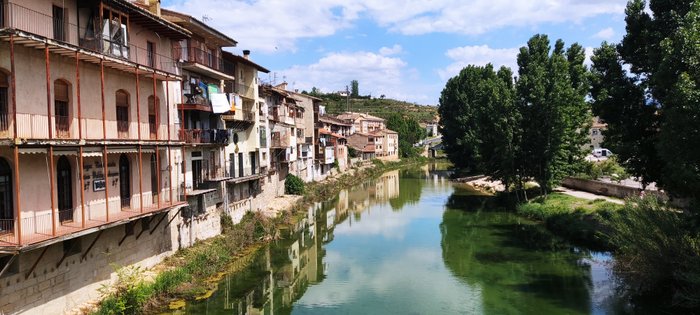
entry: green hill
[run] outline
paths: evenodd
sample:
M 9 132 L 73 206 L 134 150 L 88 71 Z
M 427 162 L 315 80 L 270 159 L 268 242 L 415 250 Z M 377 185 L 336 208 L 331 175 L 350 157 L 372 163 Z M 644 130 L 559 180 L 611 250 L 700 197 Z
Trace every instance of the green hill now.
M 368 113 L 386 119 L 391 113 L 401 113 L 412 118 L 422 123 L 426 123 L 434 121 L 438 114 L 437 107 L 433 106 L 423 105 L 390 99 L 350 98 L 348 102 L 346 98 L 336 94 L 323 94 L 316 96 L 323 99 L 326 107 L 326 112 L 330 114 L 335 115 L 348 111 L 357 112 Z

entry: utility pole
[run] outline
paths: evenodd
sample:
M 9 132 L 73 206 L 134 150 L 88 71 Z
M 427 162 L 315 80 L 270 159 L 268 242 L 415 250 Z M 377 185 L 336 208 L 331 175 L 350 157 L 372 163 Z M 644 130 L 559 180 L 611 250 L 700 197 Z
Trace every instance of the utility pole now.
M 349 103 L 349 95 L 350 95 L 348 86 L 346 84 L 346 103 L 347 111 L 350 112 Z

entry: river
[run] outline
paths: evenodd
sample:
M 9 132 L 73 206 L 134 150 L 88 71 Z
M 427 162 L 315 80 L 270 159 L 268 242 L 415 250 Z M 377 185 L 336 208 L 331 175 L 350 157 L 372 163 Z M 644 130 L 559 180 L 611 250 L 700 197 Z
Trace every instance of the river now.
M 224 277 L 215 293 L 207 300 L 189 303 L 182 312 L 188 314 L 624 314 L 624 309 L 614 290 L 615 285 L 610 272 L 610 254 L 593 252 L 573 246 L 551 235 L 541 226 L 510 213 L 484 209 L 488 198 L 464 187 L 456 187 L 447 180 L 448 171 L 439 165 L 427 165 L 421 169 L 392 171 L 363 184 L 341 192 L 334 199 L 311 206 L 306 219 L 286 237 L 259 251 L 252 264 L 242 271 Z

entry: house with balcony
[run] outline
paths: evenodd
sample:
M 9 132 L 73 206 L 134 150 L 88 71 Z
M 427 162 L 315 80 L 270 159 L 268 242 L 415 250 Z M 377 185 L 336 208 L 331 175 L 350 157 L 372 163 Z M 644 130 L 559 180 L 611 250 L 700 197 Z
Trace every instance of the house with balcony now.
M 225 148 L 226 163 L 229 170 L 229 179 L 227 180 L 228 208 L 234 211 L 240 209 L 247 210 L 246 202 L 260 193 L 269 168 L 270 153 L 268 143 L 266 108 L 264 114 L 261 110 L 262 99 L 258 96 L 258 72 L 269 73 L 269 70 L 250 60 L 250 51 L 244 49 L 243 56 L 223 52 L 224 59 L 232 68 L 235 80 L 226 80 L 224 90 L 233 102 L 230 110 L 221 115 L 226 126 L 232 133 L 232 140 Z
M 189 203 L 192 218 L 209 213 L 225 203 L 226 194 L 224 182 L 231 177 L 226 162 L 225 147 L 234 139 L 222 116 L 234 110 L 234 105 L 225 91 L 225 81 L 234 79 L 233 66 L 223 56 L 223 47 L 235 47 L 237 42 L 226 35 L 191 16 L 183 13 L 161 9 L 163 18 L 189 31 L 192 36 L 171 43 L 172 56 L 182 65 L 182 85 L 174 88 L 173 93 L 179 92 L 181 96 L 177 104 L 180 126 L 179 138 L 184 143 L 182 152 L 183 188 L 183 195 Z
M 295 92 L 291 92 L 296 100 L 299 108 L 296 121 L 296 128 L 298 158 L 296 167 L 296 175 L 306 182 L 317 180 L 314 175 L 315 166 L 315 147 L 314 143 L 316 138 L 315 131 L 315 122 L 314 108 L 319 106 L 322 99 L 308 95 Z
M 399 160 L 398 151 L 398 133 L 392 130 L 388 129 L 381 129 L 370 134 L 374 136 L 376 145 L 376 157 L 382 160 L 390 161 Z
M 331 161 L 325 158 L 331 153 L 323 152 L 324 158 L 317 159 L 318 163 L 317 170 L 322 176 L 332 169 L 336 161 L 340 171 L 346 170 L 349 166 L 347 142 L 347 137 L 351 135 L 352 128 L 352 124 L 325 113 L 322 106 L 316 106 L 316 129 L 318 134 L 317 149 L 318 152 L 327 151 L 328 144 L 332 144 L 334 161 Z M 332 164 L 325 163 L 329 161 Z
M 371 133 L 380 130 L 386 129 L 386 123 L 384 119 L 365 113 L 346 112 L 337 116 L 337 118 L 352 124 L 353 128 L 352 133 L 358 132 L 361 133 Z
M 110 279 L 113 271 L 110 264 L 139 264 L 147 267 L 178 247 L 170 231 L 184 205 L 179 198 L 177 154 L 182 149 L 177 125 L 176 102 L 180 97 L 171 93 L 171 87 L 180 86 L 183 77 L 171 48 L 173 43 L 189 39 L 191 32 L 160 17 L 159 3 L 155 1 L 92 0 L 40 1 L 1 0 L 0 5 L 0 275 L 3 285 L 0 289 L 0 313 L 54 313 L 66 310 L 99 295 L 94 288 Z M 45 281 L 51 285 L 39 285 Z
M 288 173 L 296 174 L 296 162 L 298 158 L 298 153 L 297 142 L 298 136 L 296 132 L 297 128 L 297 116 L 303 117 L 303 107 L 298 106 L 298 101 L 291 92 L 286 91 L 286 83 L 275 86 L 267 85 L 262 85 L 262 92 L 267 106 L 270 137 L 270 163 L 272 169 L 279 174 L 279 178 L 284 178 Z

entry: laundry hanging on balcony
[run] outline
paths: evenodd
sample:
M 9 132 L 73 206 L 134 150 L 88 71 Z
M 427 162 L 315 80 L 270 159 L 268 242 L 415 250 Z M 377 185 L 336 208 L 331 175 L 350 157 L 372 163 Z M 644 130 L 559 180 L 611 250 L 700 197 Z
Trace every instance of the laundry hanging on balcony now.
M 242 107 L 242 99 L 240 96 L 240 95 L 233 93 L 228 93 L 228 98 L 230 102 L 230 111 L 235 113 L 236 109 L 236 107 Z
M 212 109 L 213 113 L 218 114 L 225 113 L 229 111 L 230 110 L 229 103 L 228 99 L 224 93 L 214 93 L 210 94 L 211 98 L 210 98 L 212 106 Z

